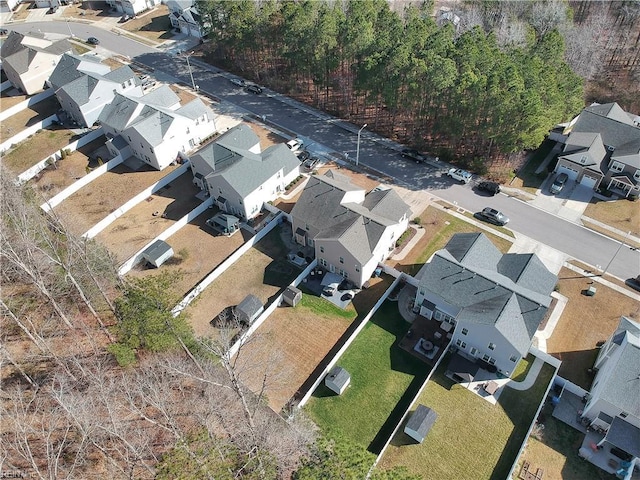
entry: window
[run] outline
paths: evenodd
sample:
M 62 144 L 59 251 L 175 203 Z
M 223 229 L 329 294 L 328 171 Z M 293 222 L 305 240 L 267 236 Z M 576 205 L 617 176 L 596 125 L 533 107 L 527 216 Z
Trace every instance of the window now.
M 622 412 L 618 415 L 622 418 L 626 418 L 628 415 L 628 413 L 626 412 Z
M 323 253 L 324 253 L 324 247 L 322 246 L 320 246 L 320 252 Z
M 613 170 L 617 172 L 622 172 L 624 169 L 624 164 L 621 163 L 614 160 L 610 166 L 610 170 Z
M 471 355 L 475 356 L 477 352 L 477 349 L 474 347 L 472 347 L 471 350 Z
M 357 264 L 355 267 L 355 270 L 356 272 L 360 272 L 360 268 Z
M 141 141 L 141 148 L 144 148 L 144 145 Z
M 640 170 L 636 170 L 636 172 L 634 174 L 634 178 L 636 181 L 640 181 Z
M 496 346 L 494 343 L 489 343 L 488 348 L 491 350 L 495 350 Z
M 487 354 L 484 354 L 482 358 L 483 360 L 488 362 L 489 361 L 491 357 Z
M 130 142 L 131 142 L 131 138 L 132 137 L 128 136 L 127 137 L 129 141 Z
M 518 361 L 518 357 L 517 355 L 513 355 L 510 357 L 510 361 L 512 362 L 516 362 Z
M 310 229 L 308 224 L 307 225 L 306 223 L 305 228 L 308 232 L 309 230 Z
M 489 360 L 489 364 L 494 365 L 496 361 L 494 358 L 490 358 Z
M 152 147 L 150 147 L 151 154 L 152 153 L 154 153 L 154 151 Z
M 456 344 L 457 346 L 463 348 L 461 349 L 466 349 L 466 343 L 458 339 L 456 342 Z
M 422 296 L 426 295 L 425 294 L 425 291 L 423 290 L 419 290 L 419 294 Z
M 319 261 L 320 265 L 324 266 L 322 267 L 327 267 L 327 262 L 324 258 L 320 258 Z
M 468 333 L 468 329 L 464 328 L 463 328 L 461 333 L 463 334 L 461 335 L 467 335 Z
M 343 257 L 339 257 L 339 262 L 342 264 L 344 264 L 344 259 Z
M 346 277 L 347 275 L 345 271 L 343 269 L 339 269 L 339 275 L 343 277 Z

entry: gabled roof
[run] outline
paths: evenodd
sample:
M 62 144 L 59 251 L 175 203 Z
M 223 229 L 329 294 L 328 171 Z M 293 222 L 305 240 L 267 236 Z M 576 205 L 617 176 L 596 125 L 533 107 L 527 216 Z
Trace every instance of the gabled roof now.
M 12 31 L 8 37 L 4 40 L 0 50 L 0 54 L 4 62 L 12 67 L 19 74 L 26 73 L 30 65 L 38 53 L 45 53 L 53 55 L 61 55 L 64 53 L 73 51 L 73 47 L 64 36 L 53 34 L 44 34 L 40 32 L 31 32 L 27 35 Z
M 631 125 L 633 124 L 632 120 L 633 116 L 622 109 L 616 102 L 611 102 L 613 103 L 601 104 L 594 103 L 583 110 L 614 120 Z
M 49 78 L 52 88 L 57 89 L 71 82 L 84 75 L 87 71 L 86 66 L 91 63 L 91 71 L 105 74 L 109 73 L 110 69 L 107 65 L 102 64 L 99 60 L 93 57 L 82 57 L 74 54 L 66 53 L 61 58 Z
M 180 99 L 172 89 L 167 85 L 165 84 L 146 94 L 143 98 L 145 104 L 171 109 L 179 107 L 180 103 Z
M 202 116 L 203 115 L 207 115 L 210 120 L 211 111 L 203 102 L 200 98 L 196 98 L 191 101 L 185 105 L 177 109 L 176 113 L 193 120 Z
M 403 201 L 395 190 L 391 189 L 384 190 L 372 191 L 366 194 L 365 199 L 362 206 L 375 214 L 385 218 L 391 219 L 397 217 L 397 222 L 405 215 L 409 215 L 411 211 L 408 205 Z
M 260 312 L 264 307 L 262 303 L 259 298 L 252 294 L 248 294 L 234 309 L 240 314 L 244 314 L 249 318 L 253 317 L 256 313 Z
M 623 111 L 616 103 L 600 105 L 596 104 L 586 108 L 581 112 L 571 130 L 568 141 L 571 142 L 571 137 L 577 133 L 600 133 L 604 145 L 618 149 L 631 142 L 637 142 L 640 137 L 640 128 L 634 125 L 631 119 L 631 115 Z
M 551 294 L 558 278 L 545 267 L 535 254 L 510 254 L 502 255 L 483 233 L 456 234 L 442 250 L 438 251 L 419 273 L 419 287 L 439 296 L 444 302 L 461 309 L 456 318 L 459 322 L 493 325 L 521 353 L 526 353 L 531 341 L 551 302 Z
M 259 138 L 249 125 L 242 123 L 229 130 L 219 137 L 216 141 L 217 144 L 229 150 L 242 153 L 251 149 L 259 144 Z

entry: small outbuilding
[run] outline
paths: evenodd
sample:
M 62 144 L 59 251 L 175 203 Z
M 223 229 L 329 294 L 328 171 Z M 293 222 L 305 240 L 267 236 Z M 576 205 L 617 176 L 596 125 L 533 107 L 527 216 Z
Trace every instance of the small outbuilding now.
M 436 412 L 425 406 L 420 404 L 411 416 L 404 429 L 404 432 L 419 443 L 422 443 L 424 439 L 434 424 L 437 417 Z
M 302 298 L 302 291 L 294 286 L 290 286 L 285 289 L 283 296 L 283 302 L 288 305 L 294 307 L 299 303 Z
M 253 323 L 264 310 L 264 306 L 258 297 L 252 294 L 249 294 L 234 308 L 234 312 L 240 322 L 250 325 Z
M 346 370 L 338 366 L 334 366 L 325 378 L 325 385 L 331 390 L 339 395 L 343 393 L 350 383 L 350 374 Z
M 220 212 L 206 221 L 207 225 L 227 236 L 231 236 L 240 229 L 240 222 L 238 218 L 232 215 Z
M 171 246 L 167 243 L 161 240 L 157 240 L 142 252 L 142 258 L 149 264 L 157 268 L 173 256 L 174 252 Z

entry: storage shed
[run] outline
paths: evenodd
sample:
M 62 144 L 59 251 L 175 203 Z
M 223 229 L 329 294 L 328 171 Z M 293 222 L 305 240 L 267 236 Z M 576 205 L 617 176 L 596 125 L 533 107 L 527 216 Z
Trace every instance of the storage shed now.
M 232 215 L 220 212 L 206 221 L 207 225 L 227 236 L 231 236 L 240 229 L 240 222 L 238 218 Z
M 171 246 L 162 240 L 157 240 L 142 252 L 142 258 L 149 264 L 157 268 L 173 256 L 174 252 Z
M 263 311 L 264 307 L 259 298 L 254 295 L 249 294 L 234 308 L 234 312 L 238 319 L 240 321 L 250 326 Z
M 299 303 L 302 298 L 302 291 L 296 287 L 290 286 L 285 289 L 283 296 L 283 302 L 288 305 L 294 307 Z
M 411 416 L 404 429 L 404 432 L 419 443 L 423 443 L 422 442 L 434 424 L 437 417 L 436 412 L 425 406 L 420 404 Z
M 350 374 L 346 370 L 338 366 L 334 366 L 325 378 L 325 385 L 330 389 L 339 395 L 347 388 L 350 383 Z

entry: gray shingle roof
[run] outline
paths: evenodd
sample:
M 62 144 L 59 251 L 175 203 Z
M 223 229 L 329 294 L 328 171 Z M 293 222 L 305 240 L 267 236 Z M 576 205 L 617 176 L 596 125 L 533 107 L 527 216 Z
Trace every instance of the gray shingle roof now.
M 188 118 L 193 119 L 200 117 L 205 114 L 208 116 L 212 113 L 210 108 L 205 105 L 200 98 L 197 98 L 176 110 L 176 113 Z
M 606 434 L 606 440 L 613 445 L 634 456 L 635 457 L 640 457 L 640 429 L 620 417 L 615 417 L 609 429 Z
M 369 192 L 366 196 L 362 206 L 369 210 L 373 213 L 389 219 L 394 219 L 398 222 L 404 215 L 411 216 L 411 211 L 409 207 L 400 197 L 396 191 L 392 189 L 387 189 L 389 190 L 373 191 Z
M 83 57 L 73 54 L 67 54 L 69 53 L 63 55 L 50 76 L 49 81 L 54 89 L 57 89 L 84 75 L 84 73 L 81 67 L 82 63 L 92 63 L 95 65 L 101 65 L 100 61 L 92 57 Z M 103 65 L 105 74 L 109 72 L 109 66 Z
M 617 114 L 612 118 L 599 114 L 598 106 L 586 107 L 581 113 L 572 128 L 569 140 L 574 133 L 586 132 L 587 133 L 599 133 L 604 144 L 616 148 L 616 149 L 632 141 L 637 141 L 640 137 L 640 128 L 636 127 L 630 122 L 623 122 Z
M 165 136 L 175 119 L 173 116 L 147 105 L 142 110 L 140 114 L 127 128 L 136 131 L 151 145 L 158 145 L 162 143 Z
M 169 86 L 165 84 L 143 96 L 142 98 L 143 103 L 160 107 L 171 108 L 179 105 L 180 101 L 179 97 L 175 93 Z
M 118 131 L 122 131 L 137 114 L 141 107 L 140 99 L 133 99 L 118 93 L 116 93 L 112 102 L 105 106 L 99 116 L 99 121 L 104 124 L 108 125 Z
M 91 94 L 96 87 L 99 81 L 95 78 L 87 75 L 83 75 L 58 89 L 63 91 L 73 99 L 76 104 L 83 105 L 89 101 Z
M 257 312 L 261 311 L 264 307 L 260 299 L 253 294 L 249 294 L 235 307 L 235 311 L 240 315 L 246 315 L 247 318 L 252 318 Z
M 534 254 L 512 254 L 502 255 L 483 234 L 456 234 L 443 250 L 437 251 L 432 260 L 421 269 L 419 282 L 420 288 L 430 291 L 447 303 L 460 309 L 457 319 L 465 322 L 492 325 L 522 353 L 526 353 L 534 334 L 545 315 L 551 300 L 550 296 L 558 278 L 547 270 Z
M 338 366 L 334 366 L 329 372 L 327 376 L 333 383 L 339 387 L 342 387 L 350 381 L 350 374 L 343 368 Z
M 136 86 L 142 84 L 133 71 L 129 66 L 126 65 L 111 71 L 103 75 L 105 79 L 118 83 L 121 83 L 134 78 Z
M 235 127 L 227 131 L 216 140 L 216 143 L 232 151 L 247 151 L 259 144 L 259 138 L 249 125 L 244 124 L 240 124 Z
M 425 406 L 420 404 L 410 418 L 405 427 L 419 433 L 423 437 L 427 435 L 427 434 L 433 426 L 437 418 L 437 415 L 435 411 Z

